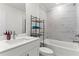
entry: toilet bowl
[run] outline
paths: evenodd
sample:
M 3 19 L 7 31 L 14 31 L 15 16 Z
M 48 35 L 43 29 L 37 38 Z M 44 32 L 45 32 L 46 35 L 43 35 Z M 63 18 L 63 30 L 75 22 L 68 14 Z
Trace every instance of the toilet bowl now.
M 50 48 L 44 47 L 40 47 L 40 55 L 45 56 L 53 56 L 53 52 L 54 53 Z

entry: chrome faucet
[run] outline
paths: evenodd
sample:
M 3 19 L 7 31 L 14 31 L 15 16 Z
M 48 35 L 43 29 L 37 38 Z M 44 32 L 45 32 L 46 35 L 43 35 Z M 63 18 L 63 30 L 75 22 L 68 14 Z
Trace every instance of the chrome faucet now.
M 79 43 L 79 40 L 73 40 L 73 42 L 78 43 Z M 79 38 L 79 34 L 76 35 L 74 36 Z
M 79 41 L 75 40 L 72 41 L 75 43 L 79 43 Z

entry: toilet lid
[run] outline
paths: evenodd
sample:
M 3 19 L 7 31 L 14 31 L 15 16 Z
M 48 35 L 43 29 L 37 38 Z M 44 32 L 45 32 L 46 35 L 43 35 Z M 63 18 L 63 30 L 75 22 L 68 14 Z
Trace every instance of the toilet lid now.
M 53 51 L 51 49 L 44 47 L 40 47 L 40 51 L 46 53 L 53 54 Z

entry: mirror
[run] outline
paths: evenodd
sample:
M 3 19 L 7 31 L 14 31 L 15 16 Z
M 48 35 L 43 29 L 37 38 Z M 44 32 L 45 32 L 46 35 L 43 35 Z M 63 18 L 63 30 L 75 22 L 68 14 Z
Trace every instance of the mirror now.
M 21 34 L 26 32 L 26 16 L 25 7 L 25 3 L 0 3 L 0 36 L 3 35 L 4 32 L 6 32 L 6 30 L 13 31 L 15 31 L 17 35 L 18 34 Z

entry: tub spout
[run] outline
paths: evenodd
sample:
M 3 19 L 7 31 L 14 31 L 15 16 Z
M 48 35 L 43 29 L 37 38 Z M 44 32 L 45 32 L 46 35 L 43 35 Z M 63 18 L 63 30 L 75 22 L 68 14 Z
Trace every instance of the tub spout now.
M 74 41 L 73 39 L 73 42 L 78 43 L 79 43 L 79 41 Z

